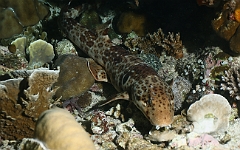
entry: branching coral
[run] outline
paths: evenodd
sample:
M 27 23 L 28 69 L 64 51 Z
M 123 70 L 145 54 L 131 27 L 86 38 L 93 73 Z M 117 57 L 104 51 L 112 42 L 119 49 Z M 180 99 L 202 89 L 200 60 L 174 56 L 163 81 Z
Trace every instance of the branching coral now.
M 223 78 L 222 79 L 223 83 L 221 83 L 221 87 L 220 89 L 224 90 L 229 91 L 230 96 L 236 100 L 240 100 L 240 69 L 238 65 L 234 65 L 236 66 L 232 66 L 229 70 L 225 71 L 225 75 L 221 77 Z
M 166 36 L 161 29 L 158 29 L 158 31 L 152 34 L 148 34 L 144 37 L 140 37 L 136 36 L 130 37 L 127 38 L 124 44 L 129 48 L 132 50 L 142 50 L 146 53 L 153 53 L 159 55 L 161 52 L 157 50 L 156 46 L 157 47 L 160 47 L 170 55 L 175 57 L 176 58 L 182 58 L 183 56 L 183 47 L 182 42 L 180 39 L 180 35 L 179 33 L 174 35 L 173 33 L 170 33 Z

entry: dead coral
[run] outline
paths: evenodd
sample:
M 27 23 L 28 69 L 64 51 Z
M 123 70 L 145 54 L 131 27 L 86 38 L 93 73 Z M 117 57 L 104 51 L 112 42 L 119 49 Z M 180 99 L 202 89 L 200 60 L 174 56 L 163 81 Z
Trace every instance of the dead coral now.
M 22 32 L 24 26 L 34 25 L 35 24 L 40 20 L 44 19 L 44 18 L 48 13 L 48 8 L 41 2 L 37 0 L 17 0 L 19 1 L 11 0 L 0 0 L 0 27 L 0 38 L 8 38 L 14 35 L 14 34 L 18 34 Z
M 26 104 L 26 109 L 24 112 L 24 114 L 28 116 L 33 118 L 34 120 L 38 120 L 37 119 L 40 114 L 41 113 L 46 110 L 50 107 L 50 101 L 52 97 L 55 93 L 56 92 L 56 88 L 54 89 L 51 88 L 53 83 L 57 82 L 59 71 L 47 70 L 35 70 L 30 76 L 28 80 L 29 88 L 27 88 L 24 92 L 27 98 L 25 101 L 22 99 L 24 101 L 22 102 Z
M 1 129 L 0 136 L 3 139 L 13 140 L 16 139 L 21 139 L 25 137 L 31 137 L 33 133 L 35 122 L 39 115 L 39 114 L 50 107 L 50 100 L 55 90 L 51 90 L 51 85 L 56 81 L 59 71 L 41 70 L 33 70 L 30 76 L 26 74 L 30 73 L 28 72 L 25 74 L 27 79 L 19 78 L 15 79 L 11 79 L 4 81 L 0 81 L 0 124 Z M 26 81 L 29 79 L 29 82 Z
M 20 84 L 23 83 L 23 78 L 18 78 L 20 79 L 13 79 L 5 81 L 1 81 L 0 84 L 0 113 L 0 123 L 1 132 L 0 135 L 2 139 L 14 140 L 15 139 L 21 139 L 27 136 L 32 136 L 34 128 L 34 121 L 30 118 L 22 115 L 23 111 L 24 111 L 23 106 L 18 101 L 17 103 Z
M 176 58 L 182 58 L 183 56 L 183 47 L 182 42 L 180 39 L 180 35 L 179 33 L 174 35 L 173 33 L 170 33 L 166 36 L 161 29 L 158 29 L 158 31 L 152 34 L 148 33 L 145 37 L 139 37 L 135 35 L 136 36 L 129 37 L 125 40 L 124 45 L 134 51 L 135 50 L 142 50 L 146 53 L 151 53 L 159 55 L 161 52 L 157 50 L 157 47 L 160 47 L 170 55 L 175 57 Z

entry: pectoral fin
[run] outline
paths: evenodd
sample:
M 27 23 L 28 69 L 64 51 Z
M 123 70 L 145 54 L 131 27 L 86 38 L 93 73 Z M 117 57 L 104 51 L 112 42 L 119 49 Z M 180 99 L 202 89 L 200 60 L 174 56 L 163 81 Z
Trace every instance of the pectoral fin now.
M 107 104 L 116 100 L 121 100 L 119 99 L 124 100 L 129 100 L 129 94 L 126 92 L 121 92 L 123 93 L 119 93 L 117 94 L 113 97 L 108 100 L 106 100 L 108 101 L 102 104 L 98 105 L 98 107 L 101 107 Z
M 89 58 L 87 58 L 87 65 L 89 69 L 89 70 L 95 79 L 96 81 L 107 82 L 108 82 L 107 75 L 103 67 L 96 63 L 93 59 Z

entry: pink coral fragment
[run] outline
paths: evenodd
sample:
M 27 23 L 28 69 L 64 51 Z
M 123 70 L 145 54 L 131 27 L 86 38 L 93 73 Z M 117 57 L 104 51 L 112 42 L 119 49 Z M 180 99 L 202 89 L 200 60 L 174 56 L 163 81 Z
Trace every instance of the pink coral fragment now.
M 199 147 L 203 148 L 207 146 L 218 146 L 219 144 L 219 142 L 212 136 L 208 134 L 201 134 L 203 135 L 199 135 L 193 138 L 190 138 L 188 141 L 188 145 L 191 147 Z

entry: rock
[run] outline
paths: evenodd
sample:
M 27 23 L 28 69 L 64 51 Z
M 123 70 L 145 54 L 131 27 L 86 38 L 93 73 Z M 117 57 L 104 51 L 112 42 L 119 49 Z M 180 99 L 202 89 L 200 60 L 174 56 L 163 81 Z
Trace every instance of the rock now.
M 240 41 L 239 43 L 240 39 L 240 28 L 238 27 L 235 33 L 232 37 L 229 42 L 230 48 L 233 52 L 238 53 L 240 53 Z
M 40 20 L 44 19 L 45 17 L 49 12 L 48 8 L 41 2 L 37 0 L 17 0 L 19 1 L 11 0 L 0 0 L 0 19 L 1 17 L 0 24 L 0 39 L 3 38 L 9 38 L 15 34 L 18 34 L 22 32 L 24 26 L 28 26 L 36 24 Z
M 1 10 L 0 15 L 1 20 L 0 23 L 0 38 L 8 38 L 14 35 L 15 34 L 20 34 L 22 32 L 23 28 L 19 23 L 17 18 L 15 17 L 15 13 L 13 12 L 11 8 L 9 8 Z
M 69 99 L 69 98 L 82 95 L 85 92 L 91 88 L 95 81 L 89 70 L 87 66 L 87 60 L 84 58 L 79 57 L 75 55 L 62 55 L 56 60 L 55 65 L 55 67 L 60 66 L 60 72 L 58 80 L 54 85 L 55 87 L 59 87 L 57 91 L 56 92 L 55 97 L 60 98 L 61 96 L 63 100 Z
M 117 25 L 117 27 L 118 31 L 123 34 L 129 33 L 133 31 L 139 36 L 144 36 L 146 33 L 145 34 L 146 17 L 143 15 L 132 12 L 123 12 L 118 20 Z

